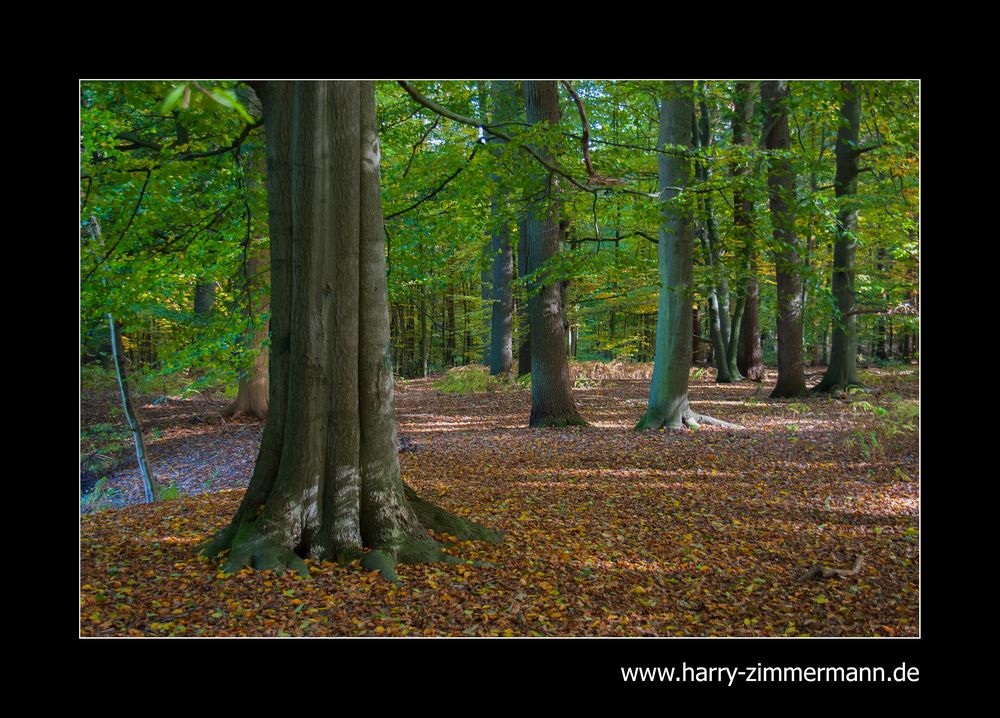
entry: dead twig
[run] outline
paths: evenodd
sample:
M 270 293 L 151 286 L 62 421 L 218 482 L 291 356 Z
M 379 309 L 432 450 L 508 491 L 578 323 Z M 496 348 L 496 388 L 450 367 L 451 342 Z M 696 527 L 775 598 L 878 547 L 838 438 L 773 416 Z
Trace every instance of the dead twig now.
M 857 575 L 861 570 L 863 563 L 863 559 L 862 555 L 857 555 L 853 568 L 847 569 L 830 568 L 817 564 L 811 568 L 799 577 L 798 582 L 803 582 L 811 579 L 843 578 Z

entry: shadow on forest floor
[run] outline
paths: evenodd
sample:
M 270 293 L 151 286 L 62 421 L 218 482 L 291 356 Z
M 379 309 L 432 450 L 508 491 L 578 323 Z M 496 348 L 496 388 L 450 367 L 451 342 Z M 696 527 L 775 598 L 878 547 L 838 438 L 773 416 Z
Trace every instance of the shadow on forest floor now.
M 317 565 L 311 581 L 257 572 L 216 581 L 214 564 L 195 559 L 195 544 L 228 522 L 249 479 L 259 444 L 261 422 L 214 420 L 227 401 L 212 398 L 140 405 L 155 475 L 184 494 L 212 494 L 84 516 L 82 530 L 83 634 L 92 635 L 692 635 L 918 635 L 919 498 L 916 435 L 904 435 L 887 455 L 867 456 L 847 444 L 863 418 L 845 399 L 811 396 L 794 400 L 769 400 L 772 383 L 716 385 L 711 373 L 691 380 L 690 398 L 696 410 L 745 426 L 744 431 L 707 427 L 697 431 L 631 432 L 645 409 L 648 381 L 607 379 L 573 391 L 588 427 L 540 430 L 528 428 L 529 391 L 456 396 L 435 391 L 430 380 L 409 380 L 396 388 L 399 429 L 416 447 L 399 455 L 404 477 L 424 498 L 506 533 L 502 545 L 461 544 L 456 553 L 497 564 L 489 568 L 437 565 L 400 567 L 401 584 L 386 584 L 357 569 Z M 118 506 L 137 502 L 142 491 L 132 457 L 108 479 Z M 864 568 L 857 578 L 799 583 L 794 579 L 811 565 L 850 566 L 857 554 L 864 555 Z M 890 370 L 871 370 L 870 375 L 904 398 L 916 398 L 917 382 Z M 877 405 L 879 394 L 863 398 Z

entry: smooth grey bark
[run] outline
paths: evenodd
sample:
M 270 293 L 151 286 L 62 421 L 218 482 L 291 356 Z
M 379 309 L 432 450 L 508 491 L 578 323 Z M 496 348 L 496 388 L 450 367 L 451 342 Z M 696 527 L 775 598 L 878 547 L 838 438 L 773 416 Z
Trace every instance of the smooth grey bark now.
M 536 279 L 528 282 L 528 312 L 531 337 L 532 409 L 529 423 L 532 427 L 585 425 L 575 406 L 569 374 L 560 282 L 549 278 L 544 285 Z M 534 176 L 532 184 L 534 200 L 530 205 L 524 224 L 526 232 L 525 244 L 528 248 L 527 269 L 529 275 L 533 274 L 560 251 L 558 195 L 558 178 L 553 172 L 543 174 L 533 167 Z M 558 126 L 561 116 L 557 87 L 555 81 L 525 81 L 523 88 L 527 122 Z M 549 146 L 540 146 L 537 152 L 548 161 L 554 154 Z
M 753 224 L 753 202 L 747 189 L 751 178 L 749 158 L 734 165 L 734 209 L 733 218 L 736 241 L 742 245 L 745 277 L 741 299 L 743 306 L 736 359 L 737 370 L 749 380 L 759 382 L 764 380 L 763 353 L 760 338 L 759 313 L 759 289 L 758 282 L 759 270 Z M 733 145 L 749 150 L 752 145 L 751 129 L 754 105 L 751 83 L 736 83 L 732 121 Z
M 161 488 L 156 481 L 149 466 L 145 444 L 141 426 L 134 409 L 125 366 L 123 345 L 121 339 L 120 327 L 111 313 L 107 313 L 111 344 L 113 351 L 114 362 L 126 420 L 132 433 L 138 463 L 143 483 L 145 499 L 149 503 L 158 500 Z
M 513 300 L 512 285 L 514 272 L 510 220 L 507 210 L 509 193 L 494 174 L 494 187 L 491 199 L 491 218 L 493 227 L 490 248 L 492 259 L 492 296 L 490 346 L 490 370 L 492 375 L 509 375 L 513 370 Z M 490 96 L 493 112 L 492 121 L 496 123 L 516 118 L 519 91 L 513 81 L 495 81 L 490 84 Z M 491 136 L 487 139 L 493 147 L 499 147 L 497 138 Z
M 427 287 L 422 283 L 420 293 L 419 309 L 420 321 L 420 358 L 422 377 L 427 378 L 429 371 L 430 343 L 431 337 L 427 325 L 428 310 L 427 307 Z
M 252 480 L 230 525 L 202 548 L 207 556 L 230 549 L 223 570 L 229 572 L 245 566 L 263 569 L 292 568 L 308 576 L 305 559 L 348 561 L 360 557 L 362 565 L 394 581 L 397 562 L 447 560 L 426 528 L 445 530 L 459 537 L 498 538 L 496 533 L 435 509 L 404 487 L 399 470 L 393 393 L 383 221 L 379 192 L 379 153 L 373 84 L 369 82 L 269 82 L 260 84 L 266 127 L 271 265 L 272 350 L 270 366 L 270 410 Z
M 835 149 L 836 169 L 834 184 L 835 194 L 839 205 L 833 258 L 832 289 L 837 305 L 837 311 L 832 324 L 832 338 L 829 365 L 821 382 L 813 390 L 834 392 L 844 390 L 853 385 L 860 385 L 856 367 L 857 349 L 857 331 L 855 310 L 855 259 L 857 243 L 858 211 L 856 200 L 857 188 L 859 133 L 861 109 L 861 100 L 856 81 L 845 81 L 840 85 L 844 98 L 840 110 L 840 122 Z
M 665 83 L 663 100 L 660 107 L 658 148 L 658 178 L 661 216 L 657 250 L 660 283 L 654 365 L 648 409 L 635 429 L 648 429 L 697 427 L 699 423 L 706 422 L 735 426 L 693 413 L 688 403 L 688 385 L 693 339 L 692 314 L 692 279 L 694 236 L 693 206 L 689 197 L 684 196 L 684 190 L 692 183 L 691 159 L 677 155 L 661 152 L 666 145 L 692 148 L 693 82 Z
M 788 83 L 783 81 L 762 81 L 761 94 L 764 111 L 765 147 L 769 151 L 768 190 L 773 232 L 777 290 L 777 334 L 778 378 L 771 397 L 789 397 L 802 395 L 806 391 L 802 345 L 803 338 L 801 276 L 799 270 L 798 242 L 795 231 L 795 208 L 796 204 L 795 177 L 788 154 L 790 141 L 787 111 Z
M 482 313 L 482 339 L 481 364 L 487 367 L 491 364 L 490 352 L 491 348 L 492 306 L 492 288 L 491 284 L 492 276 L 491 268 L 484 261 L 481 271 L 480 294 L 480 305 Z
M 531 330 L 529 318 L 527 296 L 523 300 L 519 300 L 517 310 L 521 339 L 518 349 L 518 368 L 517 373 L 519 377 L 531 373 L 532 368 L 531 359 Z M 518 271 L 518 278 L 523 280 L 529 273 L 529 263 L 530 249 L 527 242 L 527 226 L 526 217 L 523 213 L 517 220 L 518 238 L 517 267 Z
M 723 265 L 721 242 L 714 216 L 714 205 L 711 194 L 705 194 L 702 199 L 705 222 L 699 233 L 704 262 L 710 269 L 707 296 L 710 314 L 710 335 L 713 346 L 713 354 L 717 370 L 717 383 L 731 383 L 742 378 L 732 362 L 729 350 L 730 332 L 730 307 L 728 279 Z M 700 114 L 694 136 L 696 147 L 709 148 L 712 142 L 709 111 L 703 95 L 699 102 Z M 699 180 L 706 183 L 711 181 L 712 171 L 709 163 L 699 162 L 697 168 Z

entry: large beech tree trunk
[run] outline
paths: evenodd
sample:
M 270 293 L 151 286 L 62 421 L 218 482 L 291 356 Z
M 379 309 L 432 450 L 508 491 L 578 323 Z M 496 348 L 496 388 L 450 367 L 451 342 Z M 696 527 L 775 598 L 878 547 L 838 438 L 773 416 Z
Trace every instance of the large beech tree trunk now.
M 579 425 L 586 424 L 578 413 L 572 394 L 572 385 L 569 378 L 561 284 L 558 280 L 549 279 L 540 286 L 537 280 L 529 283 L 528 313 L 529 317 L 532 385 L 532 405 L 530 423 L 533 427 Z M 540 197 L 531 204 L 525 224 L 528 255 L 527 270 L 529 274 L 536 272 L 545 262 L 556 255 L 560 248 L 560 237 L 557 199 L 558 181 L 554 174 L 539 174 L 535 188 Z M 527 121 L 532 124 L 558 125 L 561 115 L 555 81 L 526 81 L 523 86 Z M 551 150 L 544 146 L 538 149 L 542 155 L 551 158 Z
M 761 85 L 762 103 L 764 107 L 765 143 L 767 150 L 775 152 L 770 158 L 768 177 L 768 188 L 773 230 L 777 293 L 777 334 L 778 378 L 771 397 L 793 397 L 806 392 L 802 344 L 803 334 L 801 277 L 799 271 L 798 241 L 795 232 L 795 177 L 788 154 L 790 139 L 787 111 L 788 89 L 787 81 L 763 81 Z
M 266 125 L 272 288 L 270 408 L 252 481 L 231 524 L 203 548 L 209 556 L 230 549 L 223 571 L 249 566 L 261 569 L 293 568 L 307 576 L 305 558 L 346 561 L 360 557 L 363 565 L 395 581 L 395 563 L 447 559 L 426 529 L 433 528 L 463 538 L 498 538 L 494 532 L 467 522 L 422 501 L 402 483 L 398 461 L 391 363 L 383 222 L 379 193 L 379 150 L 372 82 L 267 82 L 260 85 Z
M 693 82 L 665 83 L 665 96 L 661 104 L 658 146 L 658 173 L 661 207 L 661 217 L 657 249 L 660 282 L 654 365 L 648 410 L 635 429 L 647 429 L 696 427 L 704 421 L 732 426 L 694 413 L 688 403 L 688 384 L 693 338 L 692 311 L 692 277 L 694 234 L 693 206 L 690 199 L 683 196 L 683 190 L 691 184 L 692 171 L 690 158 L 662 152 L 667 145 L 692 148 Z
M 838 315 L 834 317 L 829 365 L 822 380 L 815 390 L 835 392 L 861 383 L 856 370 L 857 346 L 856 315 L 852 314 L 855 308 L 855 258 L 857 242 L 858 209 L 856 204 L 858 165 L 858 149 L 861 103 L 856 81 L 846 81 L 841 84 L 844 97 L 840 112 L 840 123 L 835 150 L 836 166 L 834 188 L 840 207 L 837 214 L 837 231 L 834 243 L 832 290 L 837 303 Z

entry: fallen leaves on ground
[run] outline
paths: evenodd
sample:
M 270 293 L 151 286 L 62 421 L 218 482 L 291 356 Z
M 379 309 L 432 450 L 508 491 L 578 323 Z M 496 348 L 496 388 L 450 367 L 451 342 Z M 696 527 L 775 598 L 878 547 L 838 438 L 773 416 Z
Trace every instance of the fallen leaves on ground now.
M 310 563 L 310 578 L 245 569 L 232 575 L 219 574 L 219 563 L 197 557 L 197 545 L 229 522 L 243 494 L 238 488 L 149 505 L 140 504 L 81 517 L 81 634 L 91 636 L 279 636 L 283 635 L 448 636 L 913 636 L 919 633 L 919 496 L 915 439 L 891 457 L 864 458 L 846 451 L 844 442 L 859 420 L 848 401 L 818 396 L 792 401 L 766 399 L 771 385 L 717 385 L 707 376 L 691 380 L 693 409 L 744 425 L 744 432 L 710 427 L 695 431 L 632 432 L 644 410 L 649 382 L 604 380 L 573 392 L 589 427 L 559 430 L 527 428 L 530 396 L 526 391 L 455 396 L 434 391 L 429 381 L 407 381 L 396 390 L 400 431 L 416 448 L 399 454 L 405 478 L 422 496 L 454 512 L 506 533 L 501 545 L 462 541 L 450 550 L 464 559 L 491 562 L 492 566 L 429 564 L 400 566 L 398 586 L 356 566 Z M 193 423 L 164 430 L 160 440 L 149 442 L 154 459 L 183 471 L 222 472 L 246 486 L 256 453 L 259 423 Z M 850 568 L 859 553 L 865 561 L 858 577 L 798 583 L 796 579 L 813 564 Z M 915 395 L 917 383 L 903 381 L 894 390 Z

